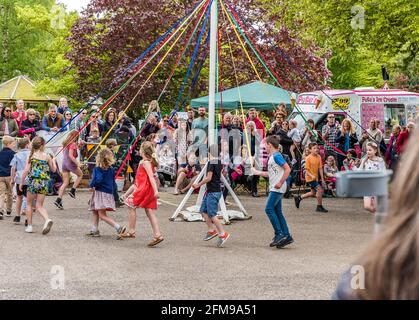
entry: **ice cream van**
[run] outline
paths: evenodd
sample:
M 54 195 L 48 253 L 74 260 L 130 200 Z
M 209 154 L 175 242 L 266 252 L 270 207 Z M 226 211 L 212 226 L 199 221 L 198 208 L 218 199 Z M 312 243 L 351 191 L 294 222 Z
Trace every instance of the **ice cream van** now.
M 369 123 L 372 118 L 378 119 L 380 123 L 380 130 L 385 133 L 385 138 L 389 139 L 393 125 L 405 126 L 410 121 L 417 121 L 419 114 L 419 94 L 417 93 L 398 90 L 379 90 L 371 88 L 359 88 L 352 90 L 331 90 L 308 92 L 299 94 L 296 100 L 296 107 L 289 118 L 297 121 L 299 130 L 303 130 L 305 125 L 303 118 L 297 109 L 304 113 L 307 119 L 313 119 L 317 130 L 321 130 L 323 126 L 327 121 L 327 114 L 334 113 L 340 124 L 344 118 L 353 118 L 365 129 L 369 129 Z M 354 122 L 359 137 L 362 132 L 361 127 Z

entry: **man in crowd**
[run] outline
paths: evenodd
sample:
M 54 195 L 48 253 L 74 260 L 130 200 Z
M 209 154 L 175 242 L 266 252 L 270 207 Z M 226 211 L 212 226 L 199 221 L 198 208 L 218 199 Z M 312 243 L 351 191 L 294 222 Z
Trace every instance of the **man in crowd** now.
M 368 142 L 373 142 L 377 144 L 378 145 L 380 145 L 382 140 L 383 140 L 383 135 L 381 131 L 377 126 L 377 120 L 375 119 L 371 119 L 370 122 L 369 129 L 367 129 L 367 131 L 362 134 L 362 137 L 360 141 L 360 145 L 362 146 L 362 150 L 365 155 L 366 151 L 366 147 Z
M 206 147 L 208 132 L 208 120 L 206 117 L 206 111 L 205 107 L 200 106 L 198 110 L 198 118 L 194 119 L 192 126 L 193 143 L 192 146 L 194 152 L 198 148 L 200 157 L 206 157 Z
M 246 123 L 252 121 L 255 123 L 257 131 L 262 138 L 265 138 L 265 126 L 262 121 L 258 118 L 257 112 L 255 108 L 250 108 L 249 111 L 248 118 L 246 119 Z
M 188 130 L 190 131 L 192 128 L 192 126 L 195 116 L 194 110 L 190 107 L 188 110 L 187 114 L 188 116 L 187 122 Z
M 325 147 L 325 155 L 326 157 L 331 155 L 336 158 L 336 152 L 333 148 L 333 147 L 338 148 L 339 144 L 336 140 L 338 133 L 340 129 L 339 123 L 338 123 L 335 118 L 335 114 L 329 113 L 327 117 L 327 123 L 323 126 L 322 131 L 322 135 L 323 137 L 327 142 L 324 147 Z
M 57 106 L 55 105 L 51 105 L 49 109 L 49 114 L 45 115 L 42 121 L 42 129 L 46 131 L 58 132 L 62 128 L 64 127 L 64 117 L 60 114 L 57 113 Z
M 27 116 L 25 111 L 24 108 L 24 101 L 22 100 L 18 100 L 16 103 L 16 111 L 12 113 L 12 116 L 16 121 L 18 125 L 20 131 L 21 128 L 21 125 L 24 120 L 26 120 Z
M 57 110 L 58 113 L 62 115 L 64 115 L 67 111 L 71 113 L 72 113 L 71 109 L 68 106 L 68 102 L 66 98 L 61 98 L 59 102 L 59 106 Z

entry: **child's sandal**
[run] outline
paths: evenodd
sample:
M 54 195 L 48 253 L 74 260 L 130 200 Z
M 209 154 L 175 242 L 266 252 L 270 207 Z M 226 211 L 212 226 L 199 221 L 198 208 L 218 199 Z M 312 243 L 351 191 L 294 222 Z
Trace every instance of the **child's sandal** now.
M 159 236 L 161 237 L 153 238 L 153 239 L 148 245 L 148 247 L 153 247 L 160 243 L 164 240 L 163 236 Z

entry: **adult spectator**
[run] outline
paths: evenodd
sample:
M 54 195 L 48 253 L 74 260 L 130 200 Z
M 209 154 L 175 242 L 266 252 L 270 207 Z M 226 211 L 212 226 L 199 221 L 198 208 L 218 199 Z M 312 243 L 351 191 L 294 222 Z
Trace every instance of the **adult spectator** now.
M 206 117 L 206 111 L 205 107 L 200 106 L 198 110 L 198 118 L 194 119 L 192 126 L 192 147 L 194 151 L 199 150 L 199 155 L 201 159 L 206 157 L 207 151 L 206 147 L 208 134 L 208 120 Z
M 244 142 L 244 146 L 245 146 L 247 150 L 250 150 L 251 161 L 254 163 L 254 167 L 258 170 L 262 170 L 262 165 L 260 162 L 260 148 L 262 140 L 263 140 L 260 134 L 260 130 L 257 130 L 256 125 L 253 121 L 249 121 L 246 125 L 246 129 L 244 133 L 245 137 L 243 138 Z M 250 183 L 251 191 L 253 197 L 258 197 L 257 189 L 257 185 L 259 181 L 259 176 L 254 176 Z
M 16 121 L 20 130 L 21 126 L 21 125 L 24 120 L 26 120 L 27 116 L 25 111 L 24 108 L 24 101 L 22 100 L 18 100 L 16 103 L 16 111 L 14 112 L 12 112 L 12 116 Z
M 201 170 L 200 165 L 194 153 L 190 153 L 187 157 L 186 162 L 181 164 L 179 169 L 174 192 L 174 195 L 178 195 L 180 193 L 186 193 L 191 187 L 195 181 Z
M 243 129 L 241 122 L 240 116 L 236 116 L 238 115 L 234 116 L 233 115 L 232 121 L 232 125 L 233 129 L 239 129 L 242 133 L 242 127 Z
M 373 142 L 378 145 L 380 145 L 383 139 L 383 134 L 379 128 L 377 126 L 377 120 L 375 119 L 371 119 L 370 121 L 369 128 L 363 133 L 361 138 L 360 140 L 360 144 L 362 147 L 362 151 L 364 155 L 367 152 L 366 148 L 368 142 Z
M 401 128 L 399 125 L 395 125 L 392 130 L 392 134 L 386 151 L 385 157 L 387 164 L 388 167 L 393 170 L 396 168 L 399 158 L 398 148 L 396 148 L 396 144 L 399 136 L 401 132 Z
M 1 114 L 4 107 L 3 103 L 0 102 L 0 114 Z
M 334 148 L 338 148 L 339 144 L 340 143 L 336 141 L 340 128 L 339 122 L 335 120 L 335 115 L 330 113 L 329 113 L 327 117 L 327 123 L 323 126 L 322 131 L 322 135 L 323 139 L 327 142 L 324 147 L 325 151 L 325 156 L 327 157 L 331 155 L 335 157 L 336 159 L 336 152 Z
M 278 107 L 277 112 L 276 110 L 276 114 L 282 114 L 284 117 L 285 120 L 288 116 L 288 113 L 285 103 L 281 102 Z
M 192 131 L 192 124 L 195 118 L 195 113 L 193 109 L 191 108 L 189 108 L 187 113 L 187 117 L 188 117 L 187 119 L 188 133 L 191 129 Z
M 90 123 L 86 126 L 85 131 L 86 129 L 86 136 L 90 136 L 92 135 L 91 133 L 92 129 L 97 129 L 102 137 L 105 133 L 103 129 L 103 123 L 99 121 L 99 120 L 101 116 L 100 112 L 95 112 L 90 119 Z
M 27 119 L 23 121 L 21 126 L 20 133 L 21 136 L 28 135 L 30 135 L 29 136 L 31 140 L 36 136 L 36 132 L 42 130 L 42 126 L 40 121 L 36 117 L 36 111 L 33 109 L 28 109 L 27 112 Z
M 68 106 L 68 102 L 66 98 L 61 98 L 59 102 L 59 106 L 57 110 L 58 113 L 62 115 L 63 115 L 67 112 L 73 113 L 72 112 L 72 111 Z
M 118 145 L 127 145 L 133 140 L 133 136 L 131 131 L 130 130 L 127 126 L 122 126 L 116 133 L 115 138 L 117 142 Z
M 177 112 L 175 113 L 174 113 L 169 121 L 169 126 L 173 128 L 173 129 L 177 129 L 178 127 L 178 116 Z
M 396 150 L 397 154 L 401 155 L 405 150 L 406 145 L 410 136 L 412 135 L 415 128 L 415 123 L 413 122 L 409 122 L 405 130 L 402 130 L 397 139 L 396 144 Z
M 110 138 L 114 138 L 116 130 L 117 129 L 116 126 L 114 128 L 113 126 L 114 126 L 117 119 L 117 114 L 115 109 L 111 108 L 106 113 L 104 118 L 103 129 L 106 133 L 110 131 L 111 130 L 112 126 L 113 128 L 111 133 L 110 133 L 108 137 Z
M 43 117 L 42 124 L 42 129 L 49 132 L 49 131 L 56 132 L 60 131 L 60 129 L 64 127 L 64 119 L 62 115 L 57 113 L 57 106 L 53 105 L 51 105 L 49 109 L 49 113 Z
M 64 111 L 63 118 L 64 116 L 64 124 L 63 128 L 64 131 L 68 131 L 77 130 L 77 123 L 73 117 L 71 111 L 67 110 L 68 111 Z
M 242 133 L 241 129 L 233 124 L 233 116 L 229 112 L 224 115 L 222 124 L 218 126 L 218 144 L 223 140 L 228 141 L 228 152 L 231 159 L 232 159 L 236 156 L 240 156 L 240 148 L 242 144 Z
M 4 107 L 1 113 L 0 119 L 0 138 L 2 138 L 5 136 L 17 137 L 19 130 L 18 125 L 16 121 L 12 116 L 12 112 L 11 108 L 6 106 L 7 107 Z
M 355 148 L 355 144 L 357 144 L 358 140 L 356 134 L 355 129 L 352 123 L 349 119 L 344 119 L 342 122 L 341 129 L 337 135 L 336 140 L 339 144 L 337 148 L 345 154 L 343 155 L 339 153 L 337 155 L 338 168 L 341 168 L 346 157 L 348 150 Z
M 249 109 L 248 117 L 246 121 L 246 123 L 250 121 L 254 122 L 256 126 L 256 128 L 259 132 L 260 136 L 263 138 L 265 138 L 265 127 L 263 123 L 258 117 L 257 112 L 255 108 L 250 108 L 252 109 Z
M 318 135 L 316 130 L 314 121 L 312 119 L 308 119 L 304 131 L 302 139 L 302 147 L 303 151 L 310 143 L 316 143 L 318 139 Z
M 152 113 L 150 113 L 147 118 L 145 123 L 142 128 L 140 132 L 141 137 L 146 138 L 150 135 L 154 133 L 154 134 L 158 132 L 160 129 L 156 116 Z
M 278 135 L 278 131 L 282 128 L 282 124 L 285 120 L 284 114 L 277 112 L 275 114 L 275 119 L 272 123 L 270 128 L 268 131 L 268 135 Z
M 278 136 L 280 137 L 280 144 L 282 145 L 283 151 L 282 153 L 287 155 L 287 156 L 291 158 L 291 154 L 290 149 L 291 145 L 293 145 L 293 141 L 292 139 L 288 137 L 289 125 L 288 120 L 287 122 L 286 120 L 282 122 L 282 126 L 281 129 L 278 130 L 277 135 Z

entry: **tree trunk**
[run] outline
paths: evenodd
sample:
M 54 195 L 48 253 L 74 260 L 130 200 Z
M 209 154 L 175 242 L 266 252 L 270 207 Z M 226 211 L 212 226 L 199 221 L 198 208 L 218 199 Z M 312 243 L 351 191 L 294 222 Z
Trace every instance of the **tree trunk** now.
M 9 59 L 9 19 L 12 8 L 12 3 L 8 0 L 3 0 L 0 9 L 0 15 L 2 23 L 1 27 L 2 39 L 2 63 L 1 78 L 2 82 L 6 81 L 8 77 L 7 70 Z

